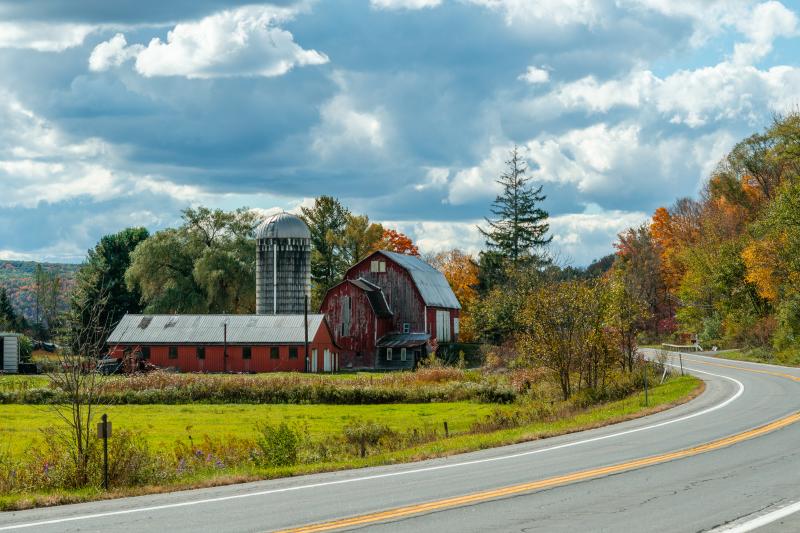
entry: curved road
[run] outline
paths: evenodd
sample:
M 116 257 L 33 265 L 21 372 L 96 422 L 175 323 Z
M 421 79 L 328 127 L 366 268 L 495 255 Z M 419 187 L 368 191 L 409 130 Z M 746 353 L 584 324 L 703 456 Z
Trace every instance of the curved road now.
M 441 532 L 522 531 L 705 531 L 728 528 L 733 530 L 800 531 L 800 503 L 800 461 L 800 369 L 723 360 L 695 355 L 683 355 L 684 367 L 707 381 L 706 392 L 688 404 L 652 416 L 591 431 L 436 460 L 191 491 L 0 514 L 0 531 L 168 531 L 172 533 L 187 531 L 269 531 L 295 528 L 299 531 L 326 531 L 360 528 L 378 531 Z

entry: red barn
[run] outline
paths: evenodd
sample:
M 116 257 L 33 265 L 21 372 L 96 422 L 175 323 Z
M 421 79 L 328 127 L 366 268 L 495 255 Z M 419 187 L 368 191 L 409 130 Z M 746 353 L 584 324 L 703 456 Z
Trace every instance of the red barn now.
M 338 351 L 325 318 L 320 314 L 308 315 L 309 361 L 305 357 L 305 331 L 303 315 L 138 315 L 126 314 L 106 341 L 112 357 L 121 358 L 127 354 L 139 354 L 144 359 L 162 368 L 175 368 L 184 372 L 246 372 L 301 371 L 319 372 L 339 370 Z
M 378 250 L 349 269 L 343 281 L 329 290 L 324 298 L 321 309 L 331 326 L 334 343 L 342 348 L 342 366 L 350 368 L 413 368 L 417 361 L 426 355 L 431 344 L 456 342 L 458 337 L 460 305 L 444 275 L 418 257 Z

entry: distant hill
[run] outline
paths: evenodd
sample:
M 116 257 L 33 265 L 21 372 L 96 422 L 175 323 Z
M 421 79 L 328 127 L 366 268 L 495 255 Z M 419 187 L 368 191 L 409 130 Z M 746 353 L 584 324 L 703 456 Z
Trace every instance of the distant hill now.
M 12 303 L 17 313 L 21 311 L 29 321 L 33 321 L 35 317 L 35 304 L 34 289 L 35 271 L 37 262 L 31 261 L 14 261 L 0 259 L 0 287 L 6 288 Z M 44 270 L 58 274 L 62 281 L 62 307 L 66 308 L 69 294 L 74 286 L 76 273 L 81 266 L 77 264 L 41 263 Z

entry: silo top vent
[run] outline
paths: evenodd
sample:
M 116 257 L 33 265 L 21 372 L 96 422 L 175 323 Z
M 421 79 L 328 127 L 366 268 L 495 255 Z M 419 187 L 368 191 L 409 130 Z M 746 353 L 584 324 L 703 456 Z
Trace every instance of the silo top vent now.
M 272 216 L 263 222 L 256 230 L 256 239 L 282 239 L 286 238 L 303 239 L 310 239 L 311 237 L 309 228 L 301 218 L 286 212 L 282 212 Z

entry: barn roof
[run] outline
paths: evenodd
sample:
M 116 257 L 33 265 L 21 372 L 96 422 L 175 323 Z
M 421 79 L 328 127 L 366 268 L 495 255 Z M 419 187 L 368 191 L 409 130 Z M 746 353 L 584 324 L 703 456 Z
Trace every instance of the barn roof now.
M 447 280 L 442 273 L 418 257 L 409 255 L 386 251 L 379 252 L 386 256 L 406 270 L 412 277 L 426 305 L 432 307 L 439 307 L 457 309 L 462 308 Z
M 108 338 L 107 344 L 223 344 L 223 324 L 227 323 L 227 343 L 232 344 L 302 344 L 305 340 L 303 315 L 144 315 L 126 314 Z M 324 314 L 309 314 L 309 339 L 313 339 L 324 321 Z
M 348 280 L 348 282 L 364 291 L 376 316 L 380 318 L 387 318 L 393 316 L 393 313 L 390 309 L 384 293 L 380 287 L 362 278 L 359 278 L 355 280 Z
M 377 347 L 389 347 L 393 348 L 398 347 L 414 347 L 421 346 L 427 343 L 430 338 L 430 334 L 424 333 L 392 333 L 381 337 L 377 342 Z

